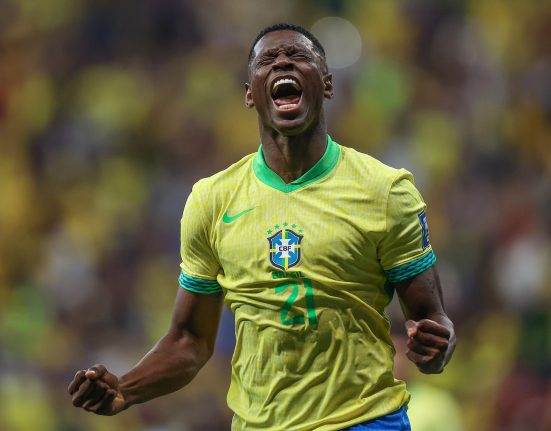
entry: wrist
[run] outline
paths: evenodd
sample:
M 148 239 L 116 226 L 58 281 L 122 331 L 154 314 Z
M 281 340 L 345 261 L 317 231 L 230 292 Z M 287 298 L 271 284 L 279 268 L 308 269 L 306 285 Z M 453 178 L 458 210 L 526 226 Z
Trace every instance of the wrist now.
M 135 393 L 134 386 L 135 386 L 131 380 L 128 375 L 124 375 L 119 378 L 119 392 L 123 401 L 123 405 L 122 410 L 126 410 L 135 404 L 139 404 L 140 400 L 139 402 Z
M 417 365 L 418 369 L 424 374 L 441 374 L 444 370 L 445 364 L 443 361 L 439 361 L 439 363 L 434 363 L 430 362 L 426 364 L 422 365 Z

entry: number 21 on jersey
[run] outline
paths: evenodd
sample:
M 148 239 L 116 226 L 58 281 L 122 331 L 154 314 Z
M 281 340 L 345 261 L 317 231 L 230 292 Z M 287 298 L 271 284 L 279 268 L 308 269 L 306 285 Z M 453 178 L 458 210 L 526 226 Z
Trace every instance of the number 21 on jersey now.
M 289 294 L 281 310 L 280 316 L 282 324 L 287 325 L 304 324 L 306 317 L 310 325 L 316 325 L 317 321 L 314 298 L 312 283 L 311 279 L 305 278 L 301 279 L 295 279 L 278 284 L 275 288 L 276 293 L 285 293 Z M 293 313 L 292 309 L 294 303 L 300 295 L 304 292 L 306 307 L 306 316 L 302 314 Z

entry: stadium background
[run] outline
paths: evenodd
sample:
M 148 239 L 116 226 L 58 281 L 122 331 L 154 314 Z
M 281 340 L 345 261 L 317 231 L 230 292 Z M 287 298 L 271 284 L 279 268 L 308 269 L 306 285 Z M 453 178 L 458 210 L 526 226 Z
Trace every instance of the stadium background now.
M 261 27 L 283 20 L 317 30 L 328 49 L 337 95 L 327 106 L 332 136 L 340 143 L 370 153 L 389 164 L 411 169 L 428 204 L 432 243 L 437 252 L 448 312 L 456 323 L 459 341 L 454 359 L 445 374 L 426 378 L 399 361 L 399 374 L 407 375 L 414 398 L 411 410 L 414 431 L 542 431 L 551 430 L 551 120 L 551 2 L 486 0 L 452 1 L 281 1 L 149 0 L 145 1 L 1 0 L 0 5 L 0 429 L 8 431 L 177 430 L 215 430 L 228 428 L 229 416 L 225 401 L 233 339 L 231 316 L 224 314 L 215 356 L 188 389 L 110 418 L 95 417 L 72 407 L 65 388 L 76 370 L 100 362 L 119 374 L 137 361 L 167 328 L 179 272 L 179 217 L 193 182 L 224 167 L 258 147 L 256 116 L 244 108 L 243 89 L 249 45 Z M 399 350 L 403 334 L 398 305 L 391 308 Z

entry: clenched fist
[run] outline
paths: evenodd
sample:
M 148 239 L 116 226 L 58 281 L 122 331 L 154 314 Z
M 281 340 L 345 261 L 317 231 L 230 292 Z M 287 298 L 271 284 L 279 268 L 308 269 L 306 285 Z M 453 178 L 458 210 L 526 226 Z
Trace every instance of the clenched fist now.
M 430 374 L 443 372 L 442 371 L 449 358 L 448 351 L 450 344 L 451 331 L 447 327 L 429 319 L 423 319 L 419 321 L 409 320 L 405 323 L 408 337 L 406 357 L 416 364 L 419 370 L 424 373 Z
M 102 365 L 95 365 L 87 370 L 81 370 L 77 372 L 74 378 L 68 387 L 68 391 L 72 398 L 73 405 L 97 414 L 110 416 L 118 413 L 126 408 L 126 403 L 123 395 L 119 387 L 118 377 L 111 373 Z

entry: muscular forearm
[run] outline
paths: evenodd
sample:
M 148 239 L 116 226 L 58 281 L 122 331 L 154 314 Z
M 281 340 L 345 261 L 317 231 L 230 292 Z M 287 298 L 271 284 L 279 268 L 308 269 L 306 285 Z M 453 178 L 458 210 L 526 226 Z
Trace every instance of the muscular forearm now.
M 94 413 L 108 416 L 115 415 L 134 404 L 141 403 L 156 397 L 176 391 L 191 381 L 213 353 L 223 298 L 221 294 L 199 294 L 178 288 L 171 325 L 168 332 L 134 368 L 120 378 L 108 371 L 104 364 L 97 364 L 87 369 L 78 371 L 68 387 L 68 391 L 71 396 L 73 405 Z
M 410 279 L 399 282 L 395 286 L 400 298 L 404 314 L 407 320 L 406 325 L 408 336 L 408 350 L 406 354 L 409 359 L 416 364 L 420 371 L 427 374 L 440 373 L 451 358 L 455 348 L 456 338 L 453 323 L 448 317 L 444 310 L 441 286 L 436 268 L 434 266 Z
M 178 334 L 169 332 L 151 349 L 133 369 L 120 378 L 120 388 L 126 402 L 125 408 L 180 389 L 192 380 L 211 355 L 207 343 L 198 339 L 188 332 Z

